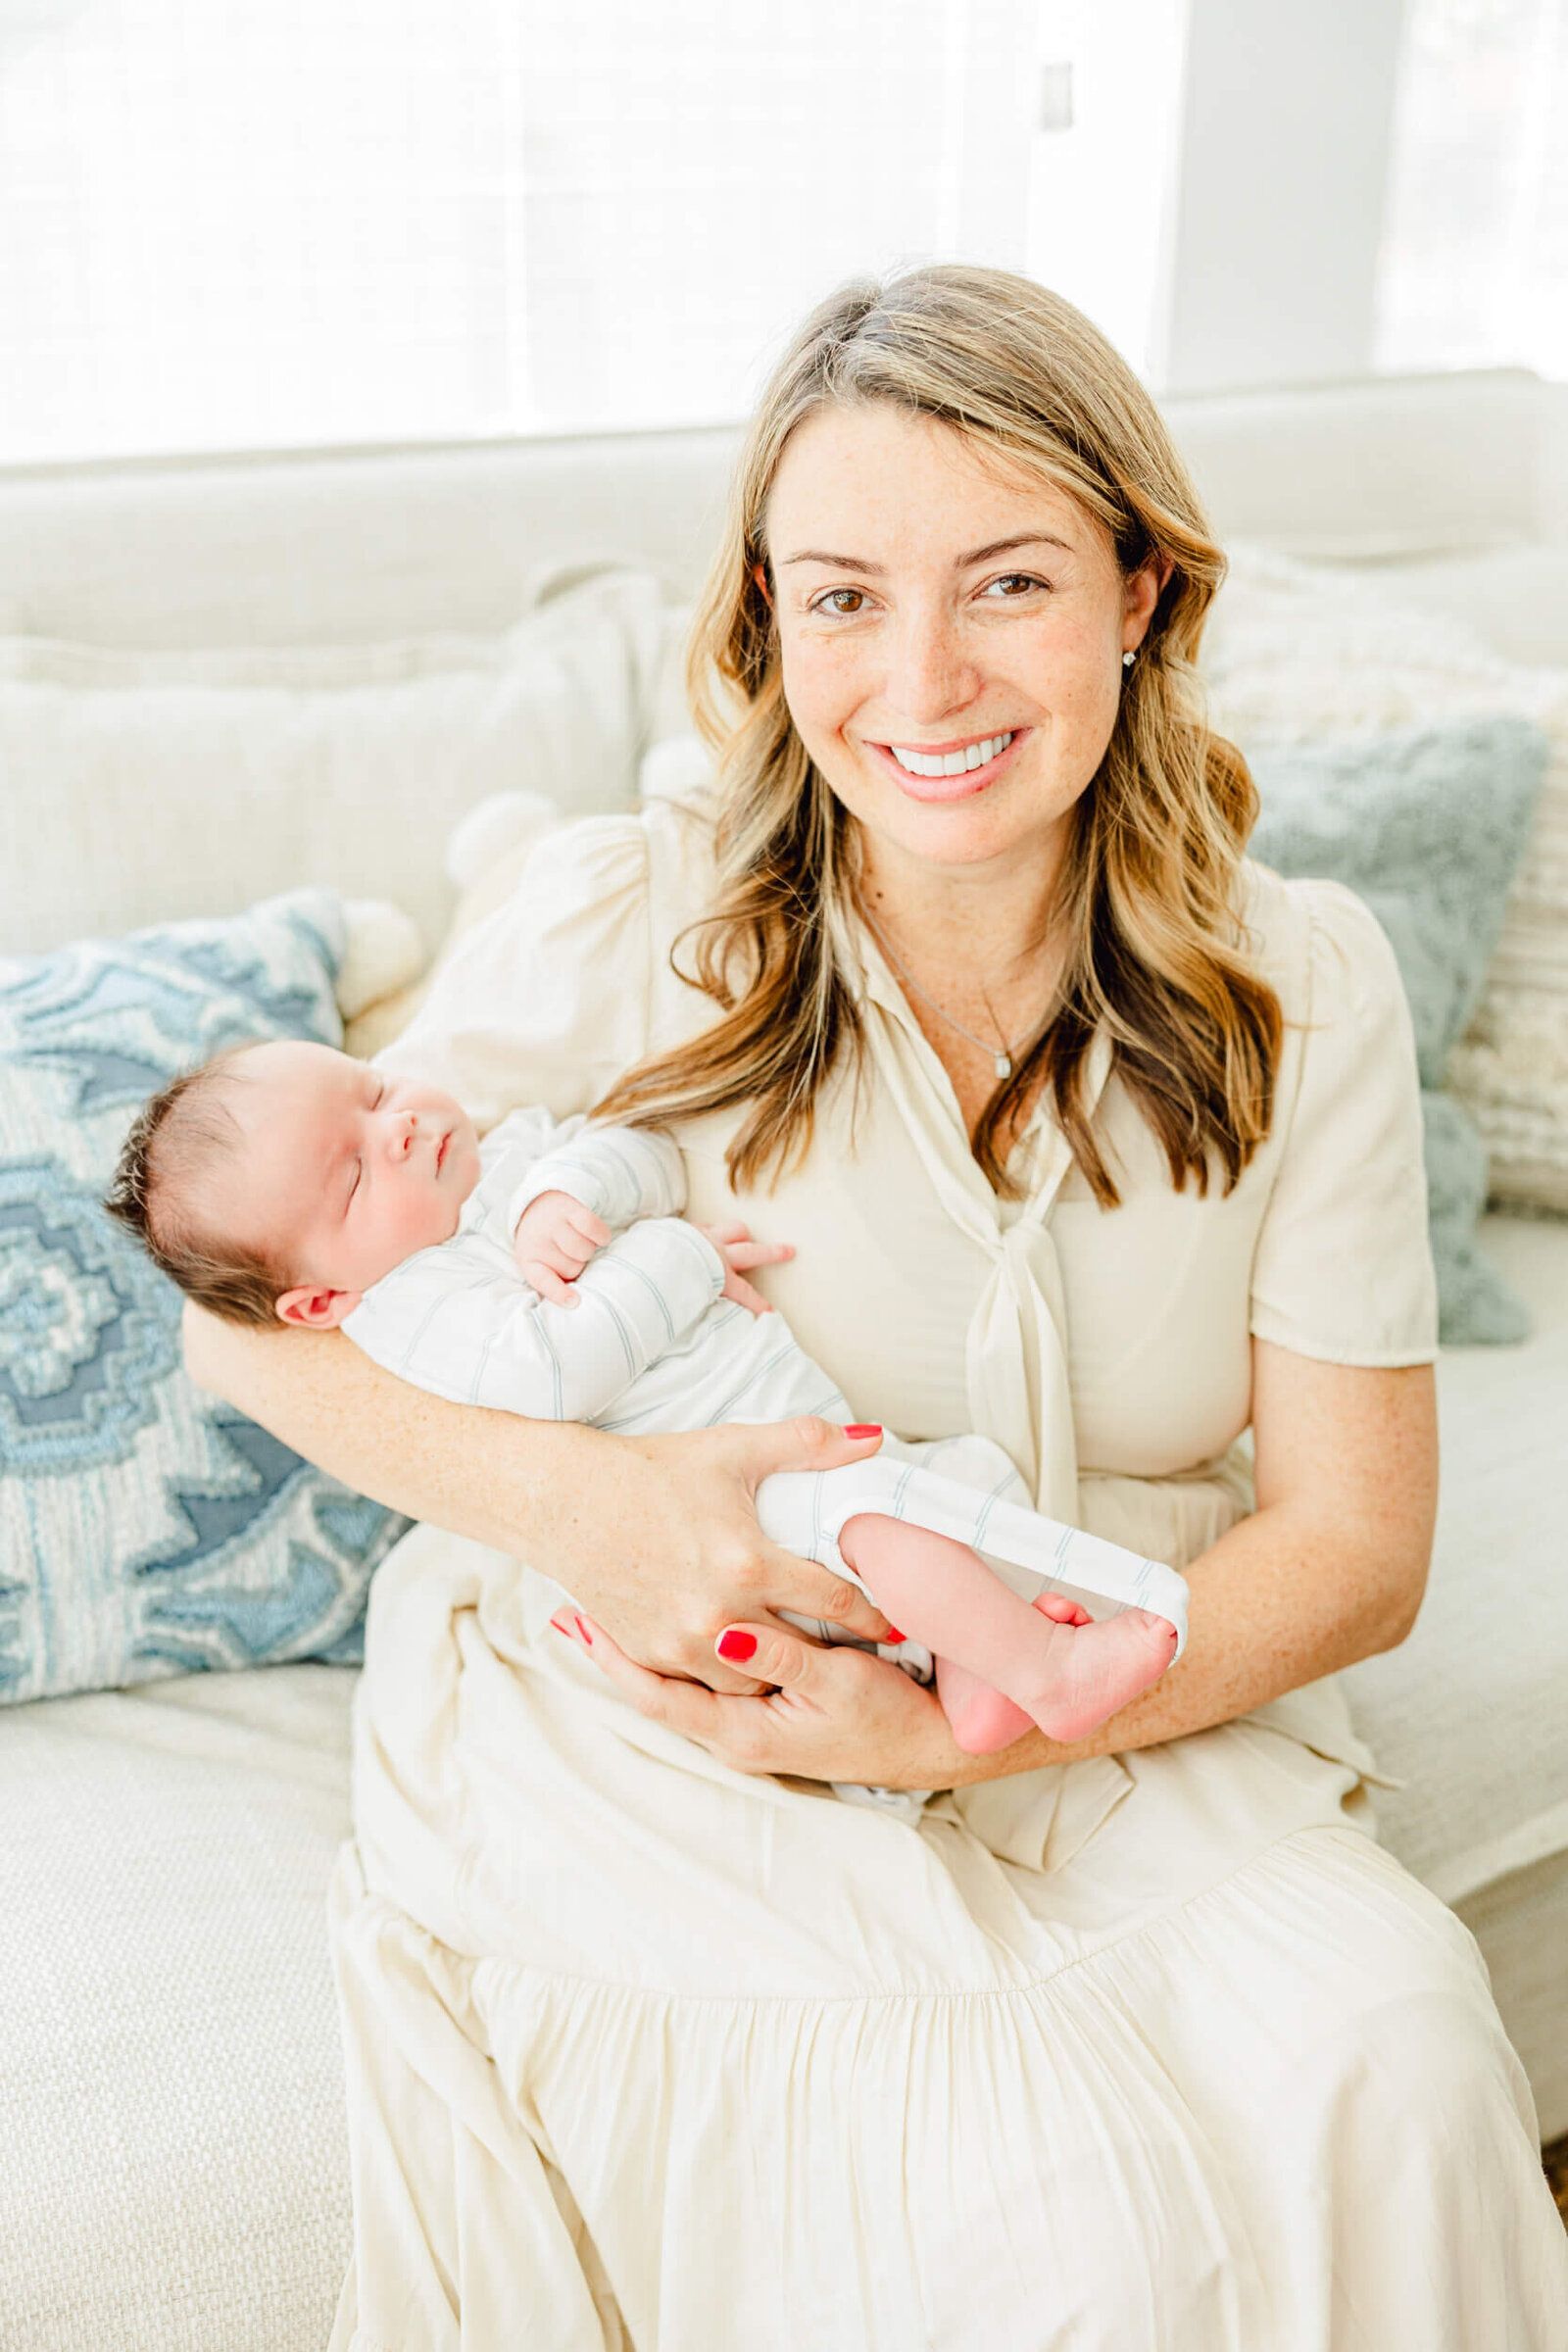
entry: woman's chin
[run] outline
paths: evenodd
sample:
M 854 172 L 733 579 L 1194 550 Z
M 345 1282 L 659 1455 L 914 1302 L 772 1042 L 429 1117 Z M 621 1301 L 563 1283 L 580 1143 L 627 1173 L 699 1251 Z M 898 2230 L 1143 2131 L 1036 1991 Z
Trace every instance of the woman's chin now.
M 963 798 L 933 802 L 898 793 L 878 796 L 878 807 L 856 812 L 867 833 L 897 854 L 940 866 L 966 867 L 995 862 L 1011 868 L 1032 859 L 1054 867 L 1060 855 L 1068 811 L 1040 812 L 1030 808 L 1017 794 L 987 788 Z

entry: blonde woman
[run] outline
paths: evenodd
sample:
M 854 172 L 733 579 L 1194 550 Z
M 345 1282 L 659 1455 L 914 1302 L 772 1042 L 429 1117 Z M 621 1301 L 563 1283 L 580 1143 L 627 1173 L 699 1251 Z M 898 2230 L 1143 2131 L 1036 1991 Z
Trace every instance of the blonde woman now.
M 692 680 L 717 775 L 713 807 L 590 820 L 547 842 L 386 1060 L 457 1093 L 484 1126 L 523 1101 L 661 1123 L 683 1148 L 691 1213 L 797 1245 L 764 1287 L 856 1407 L 913 1437 L 971 1427 L 1006 1447 L 1044 1509 L 1187 1569 L 1190 1648 L 1160 1685 L 1073 1748 L 1032 1735 L 988 1760 L 956 1750 L 934 1698 L 873 1656 L 798 1638 L 781 1608 L 885 1633 L 863 1597 L 761 1542 L 749 1499 L 767 1471 L 855 1458 L 877 1442 L 808 1424 L 635 1441 L 466 1412 L 405 1390 L 333 1337 L 283 1347 L 195 1322 L 196 1372 L 345 1478 L 424 1519 L 377 1580 L 359 1718 L 356 1835 L 333 1896 L 355 2161 L 356 2249 L 335 2341 L 368 2352 L 533 2345 L 569 2352 L 850 2347 L 1306 2352 L 1558 2343 L 1568 2254 L 1537 2166 L 1531 2101 L 1467 1933 L 1379 1848 L 1336 1670 L 1404 1638 L 1422 1594 L 1435 1499 L 1434 1323 L 1413 1050 L 1394 962 L 1372 917 L 1338 887 L 1282 883 L 1244 859 L 1254 796 L 1242 759 L 1204 731 L 1192 663 L 1223 563 L 1158 415 L 1114 351 L 1069 307 L 1022 279 L 938 268 L 845 290 L 806 323 L 760 404 L 698 630 Z M 942 1789 L 913 1826 L 834 1801 L 832 1780 Z

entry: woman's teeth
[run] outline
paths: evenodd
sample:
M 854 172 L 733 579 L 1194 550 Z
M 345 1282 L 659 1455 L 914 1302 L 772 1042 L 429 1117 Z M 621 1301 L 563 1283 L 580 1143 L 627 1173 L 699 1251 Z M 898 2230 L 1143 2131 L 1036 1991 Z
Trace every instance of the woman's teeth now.
M 944 754 L 927 754 L 896 745 L 888 746 L 895 760 L 907 771 L 923 777 L 960 774 L 983 766 L 999 756 L 1014 740 L 1012 731 L 974 742 L 957 750 Z

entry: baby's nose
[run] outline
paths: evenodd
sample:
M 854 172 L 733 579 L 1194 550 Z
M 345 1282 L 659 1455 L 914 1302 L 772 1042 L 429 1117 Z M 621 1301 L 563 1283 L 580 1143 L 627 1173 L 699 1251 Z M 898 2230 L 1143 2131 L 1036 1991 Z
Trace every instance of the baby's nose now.
M 399 1159 L 406 1158 L 411 1151 L 417 1129 L 417 1118 L 415 1112 L 404 1112 L 395 1124 L 392 1146 L 393 1156 Z

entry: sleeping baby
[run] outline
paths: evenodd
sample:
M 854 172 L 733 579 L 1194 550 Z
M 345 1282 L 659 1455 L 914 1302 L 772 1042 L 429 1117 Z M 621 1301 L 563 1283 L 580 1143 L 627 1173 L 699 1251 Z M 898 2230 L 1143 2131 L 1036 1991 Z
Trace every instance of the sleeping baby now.
M 848 1424 L 848 1403 L 747 1279 L 792 1250 L 753 1241 L 742 1225 L 703 1229 L 683 1219 L 684 1170 L 676 1145 L 657 1131 L 555 1121 L 537 1108 L 513 1112 L 481 1142 L 455 1099 L 313 1043 L 270 1042 L 239 1049 L 175 1081 L 144 1107 L 128 1135 L 108 1205 L 189 1296 L 228 1319 L 265 1327 L 337 1328 L 396 1375 L 448 1399 L 618 1432 L 672 1432 L 812 1415 Z M 1185 1585 L 1173 1571 L 1037 1515 L 1007 1455 L 974 1435 L 906 1445 L 888 1435 L 876 1456 L 835 1470 L 768 1476 L 756 1494 L 758 1520 L 774 1544 L 854 1579 L 900 1630 L 879 1651 L 935 1687 L 959 1746 L 978 1755 L 1009 1743 L 1033 1723 L 1058 1741 L 1079 1740 L 1164 1673 L 1185 1636 Z M 841 1628 L 811 1623 L 820 1638 L 849 1640 Z

